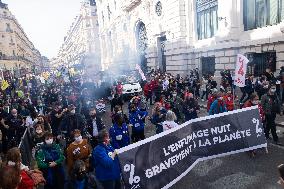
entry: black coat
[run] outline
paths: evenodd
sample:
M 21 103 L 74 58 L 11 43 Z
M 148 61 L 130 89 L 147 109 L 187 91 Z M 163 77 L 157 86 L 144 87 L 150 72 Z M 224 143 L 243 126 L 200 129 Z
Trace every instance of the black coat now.
M 104 129 L 106 128 L 104 124 L 102 119 L 101 118 L 97 116 L 96 119 L 96 124 L 98 129 L 98 133 L 99 132 Z M 91 118 L 87 120 L 87 131 L 91 136 L 93 133 L 93 121 Z

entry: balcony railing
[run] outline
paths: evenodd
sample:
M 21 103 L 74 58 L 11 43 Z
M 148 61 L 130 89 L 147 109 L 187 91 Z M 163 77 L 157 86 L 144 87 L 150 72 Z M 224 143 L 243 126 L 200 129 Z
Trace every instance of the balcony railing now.
M 30 63 L 34 63 L 32 61 L 24 57 L 20 56 L 12 56 L 0 55 L 0 60 L 10 60 L 25 61 Z
M 125 11 L 129 11 L 141 3 L 142 0 L 126 0 L 122 5 L 122 9 Z

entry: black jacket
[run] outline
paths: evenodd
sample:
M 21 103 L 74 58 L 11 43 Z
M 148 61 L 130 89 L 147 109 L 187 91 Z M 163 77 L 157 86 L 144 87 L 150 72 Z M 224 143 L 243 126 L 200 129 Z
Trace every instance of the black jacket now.
M 84 116 L 80 114 L 70 115 L 72 114 L 67 114 L 63 119 L 61 122 L 60 126 L 60 130 L 62 131 L 66 131 L 67 132 L 67 136 L 70 137 L 73 130 L 78 129 L 83 133 L 86 126 L 86 120 Z
M 99 132 L 104 129 L 106 128 L 104 124 L 102 119 L 101 118 L 97 116 L 96 119 L 96 124 L 98 129 L 98 133 Z M 87 120 L 87 131 L 93 138 L 92 134 L 93 136 L 93 118 L 92 120 L 91 118 Z

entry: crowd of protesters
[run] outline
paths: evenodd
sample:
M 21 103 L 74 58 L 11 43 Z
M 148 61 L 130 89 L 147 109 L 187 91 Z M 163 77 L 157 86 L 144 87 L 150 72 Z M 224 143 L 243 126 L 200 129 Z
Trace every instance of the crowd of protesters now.
M 145 139 L 145 127 L 151 124 L 154 128 L 157 134 L 175 127 L 185 122 L 198 117 L 203 105 L 210 115 L 218 114 L 240 108 L 258 105 L 263 123 L 266 137 L 270 141 L 270 132 L 276 145 L 281 145 L 278 139 L 275 122 L 276 114 L 282 114 L 281 105 L 284 99 L 281 90 L 281 84 L 284 84 L 284 68 L 280 72 L 279 77 L 275 77 L 269 70 L 255 80 L 250 74 L 246 79 L 246 86 L 241 89 L 242 95 L 240 99 L 237 98 L 236 91 L 230 71 L 221 72 L 220 83 L 211 75 L 204 75 L 200 77 L 199 69 L 194 69 L 185 77 L 153 70 L 147 74 L 147 81 L 140 81 L 143 91 L 126 101 L 122 93 L 123 86 L 119 82 L 107 90 L 100 84 L 99 86 L 90 81 L 85 81 L 80 78 L 70 78 L 69 83 L 58 79 L 49 83 L 41 82 L 35 76 L 9 80 L 9 87 L 1 92 L 0 115 L 1 122 L 0 143 L 0 150 L 3 155 L 3 161 L 0 173 L 0 189 L 16 188 L 29 189 L 42 185 L 45 189 L 64 188 L 73 189 L 94 188 L 117 189 L 122 188 L 120 168 L 116 150 L 141 140 Z M 33 149 L 33 156 L 36 169 L 32 170 L 22 164 L 20 151 L 18 147 L 26 131 L 32 135 Z M 110 99 L 112 125 L 105 125 L 95 105 L 95 101 L 100 98 Z M 207 104 L 202 103 L 207 100 Z

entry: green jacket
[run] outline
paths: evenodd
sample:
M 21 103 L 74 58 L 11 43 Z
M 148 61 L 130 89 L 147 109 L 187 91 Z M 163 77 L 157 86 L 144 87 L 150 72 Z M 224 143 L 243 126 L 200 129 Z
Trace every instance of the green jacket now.
M 37 164 L 39 169 L 45 169 L 49 168 L 49 162 L 55 161 L 54 162 L 58 165 L 62 165 L 63 162 L 65 158 L 61 149 L 59 145 L 57 144 L 53 144 L 51 145 L 53 146 L 49 147 L 45 144 L 43 145 L 42 145 L 38 152 L 36 154 L 36 158 Z

